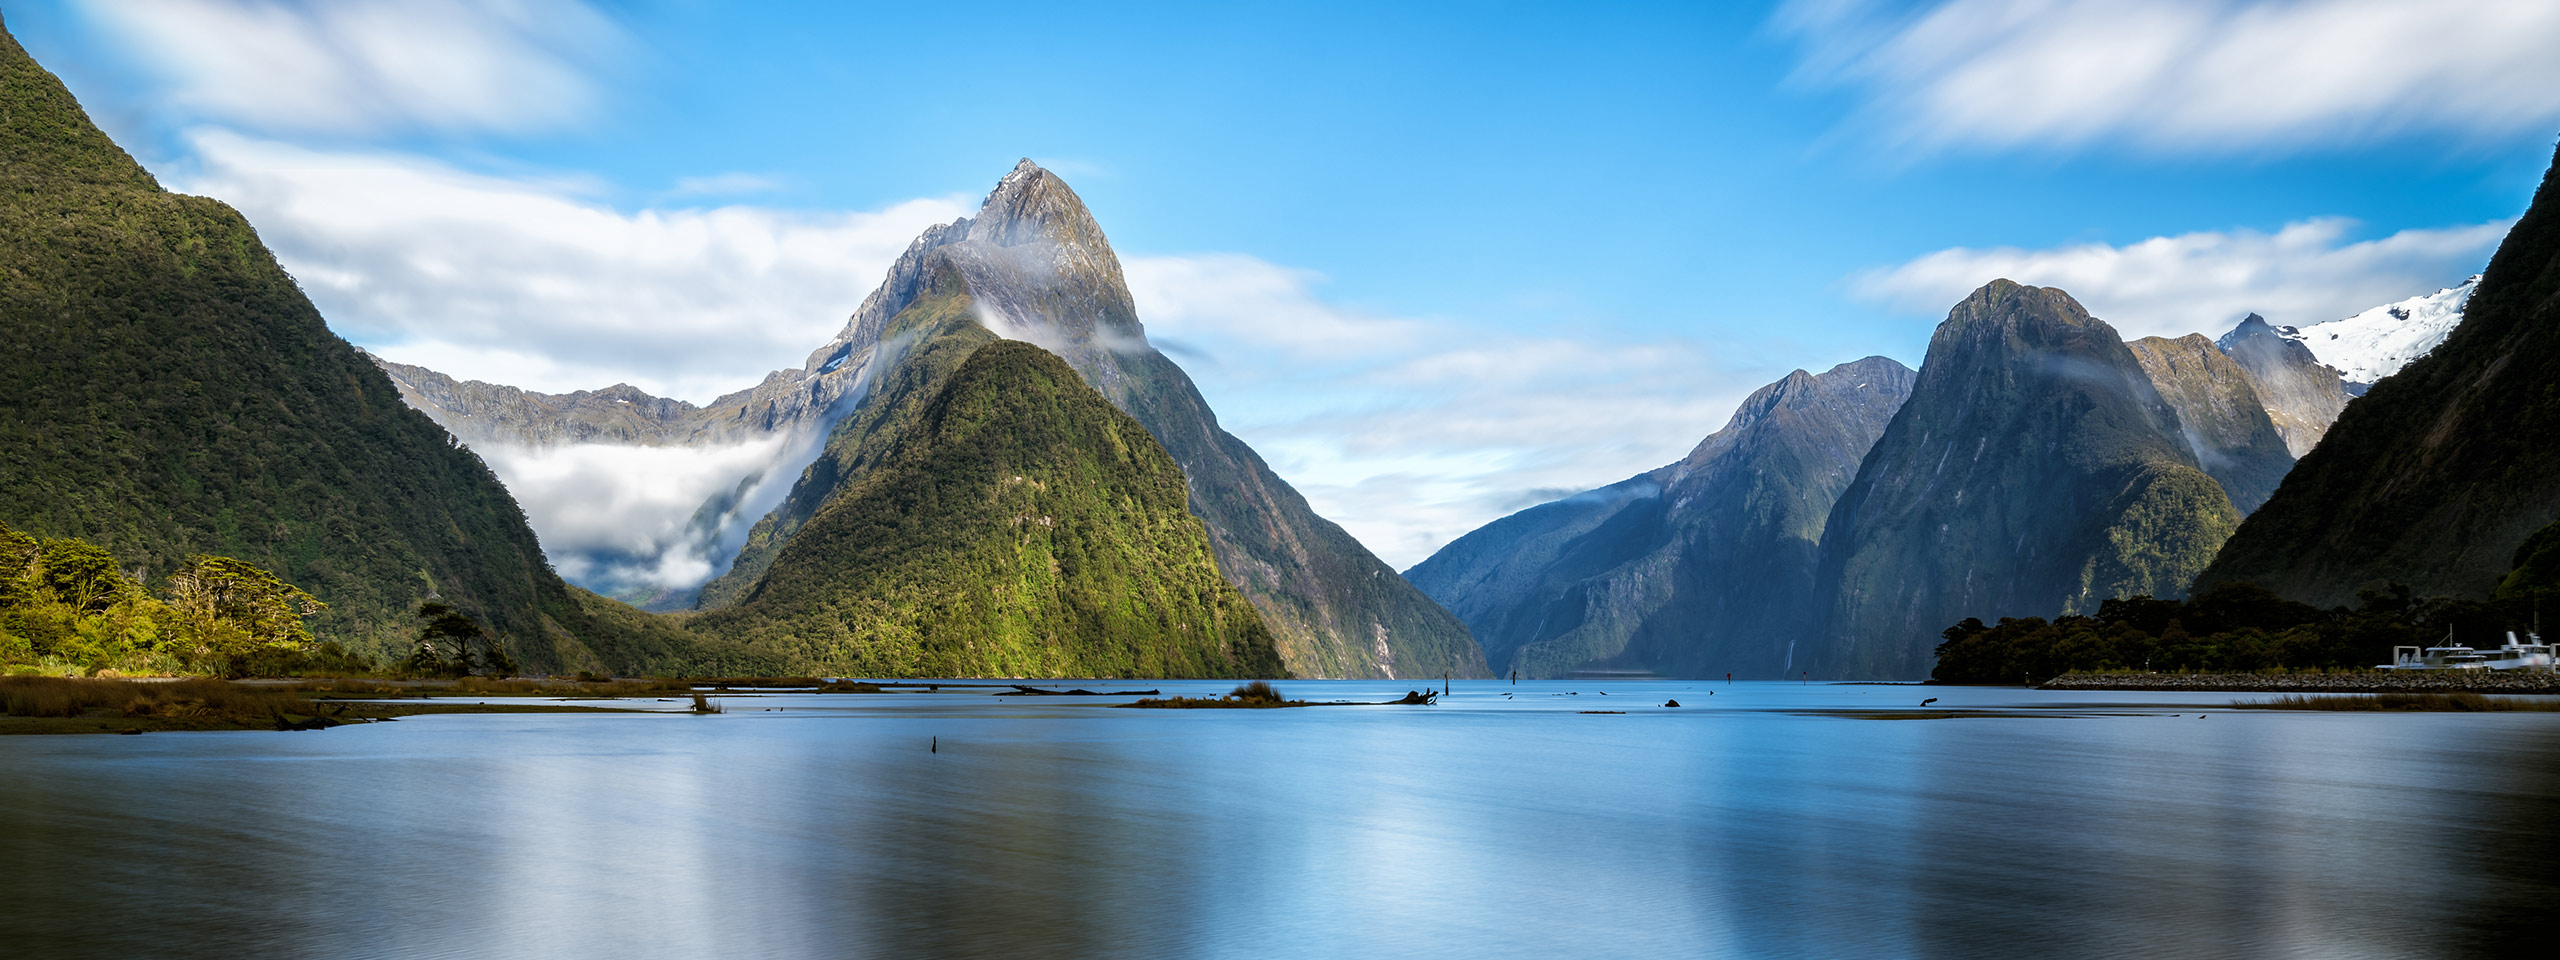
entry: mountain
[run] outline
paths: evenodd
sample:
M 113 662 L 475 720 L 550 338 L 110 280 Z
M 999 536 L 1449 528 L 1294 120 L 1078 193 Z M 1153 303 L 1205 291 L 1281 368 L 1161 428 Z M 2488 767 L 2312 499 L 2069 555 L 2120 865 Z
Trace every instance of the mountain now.
M 373 357 L 411 406 L 424 412 L 483 458 L 517 496 L 556 567 L 574 582 L 654 611 L 693 607 L 700 583 L 724 569 L 758 519 L 774 508 L 822 447 L 828 428 L 862 398 L 875 371 L 867 365 L 827 361 L 771 373 L 757 386 L 723 396 L 704 406 L 656 397 L 628 385 L 556 395 L 450 377 L 432 370 Z
M 2373 308 L 2351 317 L 2299 327 L 2275 327 L 2279 335 L 2303 343 L 2320 361 L 2340 371 L 2353 395 L 2362 395 L 2368 387 L 2435 349 L 2463 322 L 2466 307 L 2483 278 L 2476 275 L 2460 285 Z
M 823 421 L 835 403 L 860 384 L 859 368 L 791 369 L 776 371 L 755 387 L 722 396 L 706 406 L 653 396 L 627 384 L 555 396 L 477 381 L 461 381 L 424 367 L 397 363 L 377 356 L 370 358 L 389 375 L 404 399 L 468 445 L 499 444 L 551 445 L 585 443 L 640 445 L 713 446 L 756 439 Z
M 795 536 L 836 496 L 885 463 L 897 439 L 977 340 L 997 336 L 1034 343 L 1061 357 L 1108 400 L 1143 424 L 1180 466 L 1190 482 L 1189 510 L 1205 522 L 1220 572 L 1261 611 L 1289 670 L 1303 676 L 1486 676 L 1482 655 L 1461 624 L 1334 524 L 1320 517 L 1244 443 L 1224 431 L 1183 370 L 1148 344 L 1114 252 L 1078 196 L 1058 177 L 1025 159 L 998 184 L 976 216 L 933 228 L 915 240 L 835 339 L 811 355 L 810 364 L 873 365 L 879 382 L 832 430 L 825 445 L 774 510 L 754 525 L 728 572 L 703 587 L 700 606 L 712 610 L 748 598 Z
M 1109 404 L 1060 359 L 1032 344 L 1003 341 L 978 344 L 915 414 L 874 468 L 832 497 L 779 550 L 764 575 L 740 603 L 692 618 L 692 630 L 733 639 L 800 672 L 853 676 L 1268 677 L 1282 674 L 1281 659 L 1257 611 L 1219 574 L 1204 525 L 1188 511 L 1185 475 L 1139 423 Z
M 2431 350 L 2390 375 L 2346 407 L 2319 446 L 2305 455 L 2273 497 L 2241 527 L 2197 580 L 2199 587 L 2229 581 L 2254 581 L 2286 597 L 2322 606 L 2352 602 L 2359 587 L 2385 581 L 2405 584 L 2421 595 L 2487 597 L 2510 568 L 2520 545 L 2560 514 L 2560 461 L 2549 454 L 2560 441 L 2560 392 L 2552 373 L 2560 368 L 2560 157 L 2470 293 L 2461 321 Z
M 1774 639 L 1800 635 L 1813 608 L 1817 552 L 1833 503 L 1857 473 L 1858 464 L 1912 389 L 1913 371 L 1887 358 L 1870 357 L 1815 375 L 1800 370 L 1753 393 L 1726 424 L 1678 462 L 1606 487 L 1521 511 L 1462 536 L 1407 572 L 1407 578 L 1466 622 L 1497 672 L 1544 678 L 1603 668 L 1699 678 L 1728 672 L 1757 679 L 1782 675 L 1788 647 Z
M 2297 460 L 2316 445 L 2351 397 L 2339 371 L 2321 362 L 2300 340 L 2287 337 L 2252 313 L 2232 330 L 2214 342 L 2218 348 L 2248 374 L 2249 382 L 2290 453 Z
M 2195 461 L 2222 486 L 2236 508 L 2246 515 L 2271 495 L 2295 459 L 2270 415 L 2270 405 L 2263 400 L 2250 373 L 2200 333 L 2176 339 L 2146 337 L 2126 344 L 2153 386 L 2177 414 L 2182 437 Z
M 1997 280 L 1972 293 L 1937 327 L 1909 397 L 1888 424 L 1826 521 L 1815 595 L 1828 602 L 1826 625 L 1792 661 L 1791 669 L 1845 678 L 1916 679 L 1926 676 L 1941 630 L 1966 617 L 2049 615 L 2094 609 L 2103 599 L 2138 594 L 2177 596 L 2240 520 L 2229 496 L 2196 463 L 2182 422 L 2120 336 L 2062 291 Z
M 212 199 L 172 194 L 95 127 L 64 87 L 0 29 L 0 171 L 9 199 L 0 206 L 0 343 L 0 523 L 47 536 L 88 539 L 160 576 L 195 552 L 233 556 L 272 570 L 330 605 L 312 624 L 318 636 L 376 656 L 405 651 L 419 599 L 437 595 L 489 626 L 528 668 L 634 668 L 687 655 L 659 634 L 633 634 L 596 621 L 582 598 L 552 573 L 514 501 L 480 460 L 402 402 L 390 379 L 332 332 L 238 212 Z

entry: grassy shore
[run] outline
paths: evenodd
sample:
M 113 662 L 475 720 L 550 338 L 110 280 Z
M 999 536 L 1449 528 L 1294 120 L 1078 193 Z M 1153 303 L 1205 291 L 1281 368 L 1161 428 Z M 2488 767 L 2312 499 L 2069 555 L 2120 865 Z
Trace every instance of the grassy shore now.
M 0 677 L 0 734 L 135 733 L 160 731 L 281 729 L 288 725 L 301 729 L 429 714 L 587 712 L 609 709 L 558 704 L 497 704 L 423 701 L 412 703 L 360 702 L 356 697 L 421 696 L 417 688 L 396 688 L 397 694 L 364 689 L 381 685 L 368 681 L 330 681 L 307 685 L 244 684 L 212 679 L 144 680 L 30 677 Z M 503 691 L 448 688 L 436 691 L 448 695 L 503 695 Z
M 2303 696 L 2291 695 L 2260 701 L 2234 701 L 2233 707 L 2248 709 L 2385 712 L 2560 712 L 2560 698 L 2492 697 L 2473 692 L 2460 691 L 2449 693 L 2386 692 L 2368 696 L 2352 695 Z

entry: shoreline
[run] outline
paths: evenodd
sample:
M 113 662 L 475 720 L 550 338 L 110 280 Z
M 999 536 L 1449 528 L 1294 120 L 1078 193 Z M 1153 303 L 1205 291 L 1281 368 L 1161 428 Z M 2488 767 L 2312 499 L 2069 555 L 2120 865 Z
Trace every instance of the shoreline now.
M 2329 674 L 2066 674 L 2035 685 L 2034 689 L 2055 690 L 2269 693 L 2374 693 L 2393 692 L 2531 694 L 2560 694 L 2560 673 L 2414 671 Z

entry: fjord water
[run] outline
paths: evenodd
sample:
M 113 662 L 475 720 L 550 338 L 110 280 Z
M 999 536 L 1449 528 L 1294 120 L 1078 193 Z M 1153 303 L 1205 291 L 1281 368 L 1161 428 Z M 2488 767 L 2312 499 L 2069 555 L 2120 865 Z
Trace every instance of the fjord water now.
M 298 734 L 258 732 L 4 738 L 0 752 L 0 944 L 27 957 L 1625 956 L 2466 956 L 2542 944 L 2560 870 L 2560 714 L 2392 715 L 2231 711 L 2230 697 L 1771 683 L 1563 681 L 1461 684 L 1440 706 L 1234 711 L 1127 711 L 1084 699 L 996 697 L 981 689 L 860 695 L 725 696 L 725 715 L 448 715 Z M 1412 682 L 1296 682 L 1283 692 L 1308 699 L 1388 699 Z M 1225 683 L 1084 684 L 1216 694 Z M 1960 716 L 1901 720 L 1929 695 Z

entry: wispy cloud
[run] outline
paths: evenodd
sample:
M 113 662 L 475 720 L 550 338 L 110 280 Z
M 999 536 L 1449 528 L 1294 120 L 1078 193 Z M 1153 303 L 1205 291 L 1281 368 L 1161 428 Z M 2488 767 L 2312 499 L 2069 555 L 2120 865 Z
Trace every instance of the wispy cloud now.
M 1626 331 L 1588 328 L 1528 336 L 1442 318 L 1401 317 L 1343 306 L 1320 295 L 1321 276 L 1246 256 L 1130 257 L 1123 263 L 1151 339 L 1176 338 L 1217 361 L 1183 360 L 1229 429 L 1248 441 L 1316 507 L 1399 570 L 1485 522 L 1552 497 L 1605 484 L 1676 460 L 1724 418 L 1747 392 L 1783 373 L 1734 364 L 1699 342 L 1683 339 L 1640 340 Z
M 611 21 L 577 0 L 316 0 L 90 0 L 83 8 L 163 75 L 175 103 L 207 119 L 272 133 L 374 133 L 407 129 L 520 132 L 579 120 L 597 105 L 599 69 L 618 58 L 628 40 Z
M 665 195 L 671 198 L 720 196 L 735 196 L 775 191 L 782 185 L 772 178 L 754 174 L 732 172 L 714 175 L 680 178 Z
M 699 401 L 756 383 L 770 370 L 797 364 L 831 336 L 917 232 L 968 212 L 957 199 L 921 199 L 870 212 L 803 212 L 744 206 L 623 213 L 585 194 L 577 182 L 483 176 L 411 156 L 317 151 L 220 131 L 200 131 L 191 138 L 202 171 L 175 186 L 239 206 L 340 333 L 393 359 L 429 366 L 449 374 L 555 393 L 628 381 L 651 392 Z
M 1917 315 L 1939 315 L 1981 284 L 1997 278 L 2064 289 L 2129 338 L 2150 335 L 2177 336 L 2192 332 L 2219 333 L 2252 311 L 2280 324 L 2300 325 L 2347 317 L 2374 305 L 2449 286 L 2482 267 L 2511 224 L 2507 221 L 2438 229 L 2410 229 L 2372 240 L 2349 242 L 2352 221 L 2328 217 L 2290 224 L 2273 233 L 2249 230 L 2209 231 L 2154 238 L 2121 246 L 2093 243 L 2038 250 L 2013 248 L 1950 248 L 1853 277 L 1852 294 Z
M 1427 337 L 1428 323 L 1362 311 L 1326 301 L 1316 292 L 1324 277 L 1312 271 L 1290 268 L 1241 254 L 1128 258 L 1123 270 L 1150 333 L 1184 341 L 1218 339 L 1280 352 L 1298 360 L 1342 360 L 1410 349 Z
M 2560 4 L 2506 0 L 2288 0 L 2282 3 L 2241 0 L 1945 0 L 1914 5 L 1863 0 L 1791 0 L 1772 18 L 1775 30 L 1804 44 L 1798 81 L 1859 90 L 1868 101 L 1862 125 L 1904 144 L 1953 149 L 2069 148 L 2108 141 L 2184 153 L 2275 150 L 2354 143 L 2405 133 L 2486 136 L 2549 132 L 2560 110 Z

